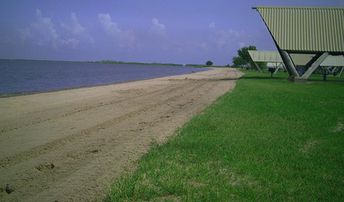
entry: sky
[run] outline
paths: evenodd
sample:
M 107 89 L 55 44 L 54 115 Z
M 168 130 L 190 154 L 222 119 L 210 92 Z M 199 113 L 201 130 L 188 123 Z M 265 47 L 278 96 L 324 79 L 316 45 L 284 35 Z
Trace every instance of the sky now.
M 251 7 L 258 6 L 311 6 L 344 7 L 344 0 L 168 0 L 79 0 L 0 0 L 0 59 L 33 59 L 56 60 L 88 61 L 107 60 L 142 62 L 152 62 L 190 64 L 204 64 L 207 60 L 211 60 L 216 64 L 220 65 L 231 64 L 233 57 L 237 55 L 237 50 L 244 46 L 254 45 L 260 50 L 275 50 L 274 43 L 258 13 Z

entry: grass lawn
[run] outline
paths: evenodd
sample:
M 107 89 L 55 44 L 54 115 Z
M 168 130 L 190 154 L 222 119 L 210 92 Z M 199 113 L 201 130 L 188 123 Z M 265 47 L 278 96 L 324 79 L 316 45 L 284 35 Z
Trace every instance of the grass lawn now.
M 189 122 L 172 138 L 164 145 L 156 145 L 140 160 L 136 171 L 125 176 L 113 184 L 110 192 L 107 201 L 141 201 L 145 200 L 160 201 L 229 201 L 233 200 L 246 201 L 256 200 L 261 201 L 339 201 L 344 199 L 344 80 L 336 81 L 321 82 L 321 77 L 314 77 L 311 82 L 301 83 L 293 83 L 286 80 L 287 74 L 279 73 L 271 80 L 268 73 L 246 72 L 245 76 L 238 81 L 235 89 L 223 96 L 203 113 L 195 117 Z

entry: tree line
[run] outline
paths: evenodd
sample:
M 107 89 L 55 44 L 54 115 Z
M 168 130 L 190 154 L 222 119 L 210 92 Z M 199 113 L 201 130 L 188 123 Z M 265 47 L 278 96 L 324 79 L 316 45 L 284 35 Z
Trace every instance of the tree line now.
M 237 56 L 233 57 L 232 60 L 233 67 L 239 67 L 249 69 L 255 69 L 255 66 L 252 60 L 249 55 L 248 51 L 251 50 L 257 50 L 256 46 L 251 45 L 249 46 L 240 48 L 237 52 Z M 256 62 L 262 70 L 267 68 L 267 63 L 263 62 Z M 209 60 L 205 62 L 206 66 L 212 66 L 213 64 L 214 63 L 210 60 Z M 226 65 L 229 66 L 231 65 Z

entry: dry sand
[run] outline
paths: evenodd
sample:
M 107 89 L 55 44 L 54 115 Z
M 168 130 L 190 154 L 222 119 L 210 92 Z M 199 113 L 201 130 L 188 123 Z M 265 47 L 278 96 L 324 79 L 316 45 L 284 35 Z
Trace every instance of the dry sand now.
M 135 162 L 147 151 L 152 142 L 162 143 L 195 114 L 201 111 L 220 96 L 234 87 L 236 78 L 240 77 L 241 73 L 233 69 L 218 69 L 191 74 L 111 85 L 21 96 L 0 99 L 0 201 L 101 201 L 106 195 L 112 182 L 127 170 L 135 167 Z M 5 191 L 14 191 L 9 194 Z

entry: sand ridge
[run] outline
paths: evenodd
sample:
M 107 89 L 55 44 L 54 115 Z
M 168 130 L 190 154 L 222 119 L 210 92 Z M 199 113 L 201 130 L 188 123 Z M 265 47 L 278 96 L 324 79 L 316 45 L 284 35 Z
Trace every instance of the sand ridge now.
M 223 68 L 215 68 L 211 70 L 185 75 L 181 75 L 127 83 L 36 94 L 4 98 L 0 98 L 0 201 L 99 201 L 104 198 L 111 183 L 128 169 L 132 168 L 140 157 L 147 152 L 152 142 L 162 143 L 194 115 L 198 113 L 224 93 L 234 88 L 236 79 L 240 77 L 241 73 L 235 69 Z M 6 193 L 6 184 L 13 190 L 10 194 Z

